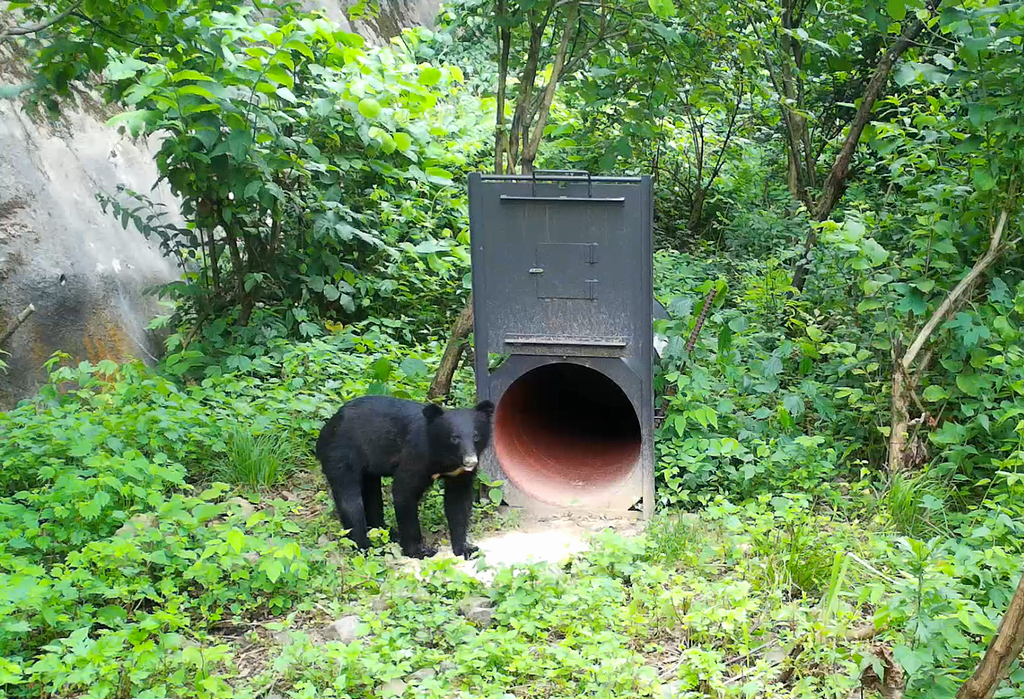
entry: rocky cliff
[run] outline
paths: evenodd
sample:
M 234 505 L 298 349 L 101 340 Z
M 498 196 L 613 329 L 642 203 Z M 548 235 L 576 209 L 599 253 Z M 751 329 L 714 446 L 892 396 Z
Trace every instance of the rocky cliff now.
M 160 349 L 145 328 L 160 308 L 154 298 L 144 293 L 146 289 L 174 278 L 175 266 L 134 229 L 126 230 L 111 215 L 103 213 L 95 197 L 98 192 L 115 193 L 118 184 L 147 193 L 158 178 L 151 155 L 154 143 L 134 143 L 104 125 L 106 116 L 87 108 L 68 111 L 58 123 L 31 119 L 16 101 L 0 100 L 0 333 L 30 303 L 37 309 L 3 347 L 11 355 L 4 358 L 11 367 L 7 375 L 0 374 L 0 409 L 11 406 L 19 399 L 32 394 L 44 378 L 43 363 L 57 349 L 90 361 L 139 357 L 151 362 Z M 440 0 L 381 0 L 378 18 L 350 23 L 343 0 L 310 0 L 309 4 L 379 46 L 408 26 L 431 24 Z M 0 85 L 22 83 L 24 67 L 16 56 L 0 53 Z M 167 188 L 158 188 L 149 195 L 175 209 L 175 202 Z

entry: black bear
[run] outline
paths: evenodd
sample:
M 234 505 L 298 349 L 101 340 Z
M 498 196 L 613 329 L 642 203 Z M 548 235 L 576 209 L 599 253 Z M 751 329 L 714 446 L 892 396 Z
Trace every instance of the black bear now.
M 420 499 L 435 480 L 444 477 L 444 507 L 455 555 L 469 558 L 478 548 L 467 543 L 467 533 L 473 502 L 475 477 L 480 455 L 489 443 L 494 405 L 489 401 L 482 401 L 472 409 L 446 411 L 436 405 L 382 396 L 367 396 L 353 400 L 341 407 L 322 429 L 316 445 L 316 454 L 330 486 L 338 515 L 350 538 L 363 550 L 369 547 L 367 528 L 384 528 L 381 477 L 393 477 L 392 489 L 400 546 L 405 555 L 418 558 L 433 556 L 438 550 L 423 543 L 418 512 Z

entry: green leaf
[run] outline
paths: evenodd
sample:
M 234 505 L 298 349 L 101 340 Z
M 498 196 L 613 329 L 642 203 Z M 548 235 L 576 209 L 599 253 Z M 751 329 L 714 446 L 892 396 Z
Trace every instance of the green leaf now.
M 408 357 L 401 362 L 399 368 L 407 378 L 419 378 L 427 375 L 429 370 L 426 364 L 420 359 L 413 357 Z
M 418 81 L 421 85 L 430 86 L 436 85 L 440 80 L 442 76 L 442 73 L 440 69 L 431 66 L 423 69 L 420 73 Z
M 868 259 L 874 268 L 885 262 L 889 254 L 879 243 L 872 238 L 867 238 L 863 244 L 863 250 L 864 254 Z
M 889 16 L 897 21 L 902 21 L 906 18 L 907 10 L 905 0 L 886 0 L 886 9 Z
M 488 493 L 488 496 L 492 503 L 497 506 L 500 506 L 503 500 L 502 488 L 491 488 Z
M 380 114 L 382 109 L 380 104 L 375 99 L 369 98 L 363 98 L 358 104 L 358 112 L 364 117 L 368 119 L 374 119 Z
M 286 87 L 281 87 L 274 92 L 282 99 L 292 104 L 297 103 L 297 99 L 290 89 Z
M 265 76 L 270 80 L 279 85 L 286 87 L 290 89 L 294 87 L 294 80 L 290 73 L 282 65 L 278 64 L 267 69 Z
M 666 18 L 674 16 L 676 12 L 676 9 L 672 0 L 648 0 L 650 8 L 654 14 L 660 18 Z
M 228 149 L 234 159 L 238 161 L 244 161 L 251 143 L 251 133 L 246 129 L 237 128 L 232 130 L 227 139 Z
M 227 533 L 226 540 L 229 546 L 237 553 L 241 553 L 245 542 L 245 537 L 244 533 L 236 528 L 233 528 Z
M 140 71 L 149 68 L 149 64 L 130 56 L 125 56 L 123 59 L 110 62 L 103 71 L 104 75 L 108 80 L 115 81 L 124 80 L 133 77 Z
M 913 650 L 903 645 L 897 645 L 893 647 L 893 657 L 896 661 L 909 675 L 913 675 L 923 666 L 924 662 L 920 656 Z
M 253 180 L 247 184 L 244 190 L 243 197 L 246 199 L 251 199 L 257 197 L 263 184 L 261 180 Z
M 962 373 L 956 377 L 956 383 L 959 389 L 964 393 L 973 397 L 980 397 L 984 388 L 988 383 L 983 375 Z
M 973 169 L 972 178 L 975 185 L 979 191 L 988 191 L 993 189 L 996 184 L 996 180 L 991 173 L 988 168 L 980 168 Z
M 425 170 L 427 175 L 432 178 L 436 178 L 441 181 L 442 184 L 451 184 L 453 177 L 452 173 L 437 167 L 427 167 Z
M 187 69 L 174 74 L 171 79 L 174 83 L 190 80 L 204 82 L 211 82 L 213 79 L 207 75 L 195 70 Z
M 392 364 L 390 360 L 384 357 L 382 357 L 374 361 L 370 366 L 370 373 L 371 377 L 378 381 L 383 382 L 388 380 L 392 371 Z
M 340 292 L 337 287 L 331 284 L 326 284 L 323 289 L 323 293 L 326 298 L 331 301 L 336 301 L 340 296 Z
M 935 385 L 930 385 L 924 390 L 922 395 L 925 400 L 929 402 L 937 402 L 946 399 L 948 396 L 948 392 L 942 387 Z
M 106 126 L 115 127 L 124 126 L 132 136 L 136 136 L 143 132 L 149 124 L 154 124 L 161 115 L 160 112 L 153 110 L 134 110 L 132 111 L 124 112 L 115 116 L 106 122 Z
M 803 400 L 798 396 L 794 394 L 788 394 L 783 399 L 783 405 L 788 412 L 795 418 L 799 417 L 805 412 L 805 406 Z
M 260 568 L 267 576 L 271 583 L 276 583 L 285 569 L 281 561 L 275 558 L 266 557 L 261 559 Z
M 412 144 L 412 139 L 407 133 L 398 132 L 393 135 L 394 142 L 398 150 L 403 152 L 409 149 Z

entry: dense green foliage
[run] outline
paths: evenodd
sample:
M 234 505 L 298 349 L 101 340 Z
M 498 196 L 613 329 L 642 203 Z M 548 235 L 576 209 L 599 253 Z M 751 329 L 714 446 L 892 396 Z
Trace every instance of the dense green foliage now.
M 291 5 L 57 0 L 14 4 L 30 30 L 16 35 L 35 70 L 32 84 L 2 91 L 56 114 L 87 89 L 117 111 L 112 124 L 159 138 L 158 170 L 179 197 L 186 226 L 173 225 L 143 193 L 96 192 L 101 204 L 181 263 L 184 277 L 161 290 L 170 303 L 168 351 L 157 367 L 76 364 L 55 356 L 41 393 L 0 417 L 0 697 L 347 697 L 668 696 L 847 697 L 896 681 L 905 697 L 949 698 L 978 664 L 1020 577 L 1024 529 L 1024 273 L 1019 252 L 1024 138 L 1024 14 L 1019 6 L 978 0 L 724 3 L 461 0 L 442 8 L 436 31 L 408 30 L 383 49 Z M 445 560 L 431 561 L 417 577 L 386 554 L 356 555 L 339 536 L 310 451 L 318 427 L 342 400 L 366 392 L 423 398 L 449 323 L 469 292 L 466 172 L 496 167 L 504 170 L 565 167 L 655 175 L 655 292 L 671 316 L 655 326 L 669 344 L 656 370 L 658 519 L 640 538 L 600 537 L 593 550 L 562 568 L 498 569 L 487 585 Z M 364 620 L 360 641 L 323 643 L 319 629 L 351 612 Z M 489 598 L 492 624 L 473 623 L 458 608 L 471 597 Z M 433 494 L 423 517 L 435 534 L 444 528 L 440 499 Z M 1015 666 L 996 697 L 1024 692 L 1024 671 Z M 469 403 L 473 377 L 462 368 L 451 403 Z M 686 349 L 705 297 L 717 296 L 691 351 Z M 494 513 L 501 484 L 485 484 L 480 514 Z

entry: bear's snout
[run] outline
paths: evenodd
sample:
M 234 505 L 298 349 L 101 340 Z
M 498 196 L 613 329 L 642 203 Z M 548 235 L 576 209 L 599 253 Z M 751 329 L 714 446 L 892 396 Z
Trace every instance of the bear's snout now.
M 471 453 L 464 456 L 463 460 L 463 464 L 464 468 L 468 471 L 472 471 L 478 464 L 478 457 L 474 454 Z

